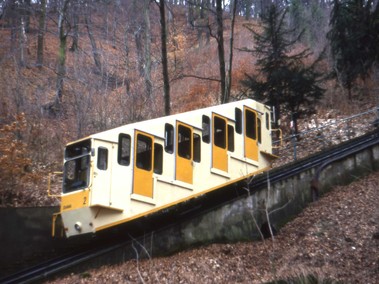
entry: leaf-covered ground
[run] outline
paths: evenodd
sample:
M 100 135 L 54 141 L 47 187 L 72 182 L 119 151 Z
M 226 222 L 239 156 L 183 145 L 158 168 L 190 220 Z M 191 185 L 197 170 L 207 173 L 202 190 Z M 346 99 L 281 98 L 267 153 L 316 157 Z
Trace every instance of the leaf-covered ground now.
M 314 275 L 319 279 L 329 280 L 342 283 L 379 283 L 379 172 L 373 174 L 348 186 L 336 188 L 308 207 L 295 219 L 286 225 L 274 239 L 257 242 L 230 244 L 213 244 L 208 246 L 181 252 L 169 257 L 159 257 L 146 260 L 136 260 L 128 261 L 120 265 L 108 266 L 99 269 L 86 271 L 80 274 L 73 274 L 54 281 L 54 283 L 235 283 L 260 283 L 299 276 Z

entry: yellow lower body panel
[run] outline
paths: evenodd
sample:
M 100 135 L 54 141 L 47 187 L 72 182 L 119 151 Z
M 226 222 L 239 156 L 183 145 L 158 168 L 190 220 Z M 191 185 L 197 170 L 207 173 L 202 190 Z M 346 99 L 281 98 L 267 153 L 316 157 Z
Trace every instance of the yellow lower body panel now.
M 85 190 L 79 191 L 61 196 L 61 212 L 77 209 L 88 206 L 89 196 L 89 190 L 87 189 Z

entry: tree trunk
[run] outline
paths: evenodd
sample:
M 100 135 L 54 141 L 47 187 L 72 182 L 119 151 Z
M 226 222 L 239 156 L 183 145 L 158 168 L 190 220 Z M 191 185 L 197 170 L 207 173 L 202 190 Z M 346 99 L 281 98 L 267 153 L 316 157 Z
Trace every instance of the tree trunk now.
M 87 14 L 91 12 L 87 12 L 85 16 L 85 23 L 90 41 L 92 49 L 93 56 L 96 68 L 100 75 L 102 72 L 102 66 L 101 61 L 97 47 L 96 41 L 93 34 L 92 30 L 91 15 L 89 14 Z
M 166 29 L 165 8 L 165 1 L 163 0 L 159 0 L 160 19 L 161 27 L 161 41 L 162 63 L 162 69 L 164 85 L 164 105 L 165 115 L 170 115 L 171 110 L 170 103 L 170 87 L 168 69 L 167 48 L 167 36 Z
M 135 41 L 136 45 L 137 61 L 138 71 L 139 71 L 139 75 L 142 76 L 144 75 L 144 67 L 143 50 L 141 32 L 141 27 L 137 27 L 137 29 L 134 34 Z
M 22 12 L 24 20 L 24 25 L 25 33 L 29 33 L 30 31 L 30 24 L 31 6 L 31 0 L 23 0 L 23 9 L 24 11 Z
M 23 15 L 20 20 L 19 33 L 19 45 L 20 57 L 19 62 L 20 66 L 25 66 L 26 64 L 26 56 L 27 44 L 26 25 L 25 16 Z
M 125 73 L 124 78 L 126 93 L 128 95 L 130 95 L 130 85 L 129 74 L 130 66 L 129 47 L 129 37 L 128 39 L 129 30 L 127 27 L 125 30 L 124 39 L 124 43 L 125 61 Z
M 64 79 L 66 71 L 65 63 L 66 59 L 66 43 L 67 37 L 66 35 L 62 35 L 62 32 L 60 32 L 60 42 L 59 46 L 58 65 L 57 76 L 56 89 L 56 93 L 55 106 L 59 107 L 62 101 L 63 91 Z
M 224 103 L 226 100 L 225 96 L 226 92 L 226 87 L 225 80 L 226 82 L 225 60 L 224 42 L 223 33 L 223 17 L 222 0 L 217 0 L 216 2 L 217 34 L 216 38 L 217 40 L 218 53 L 219 63 L 220 81 L 221 85 L 221 96 L 220 103 Z
M 187 3 L 187 24 L 188 26 L 193 28 L 194 24 L 194 8 L 192 3 Z
M 11 0 L 9 9 L 8 16 L 11 34 L 10 37 L 10 51 L 11 53 L 18 49 L 17 42 L 17 28 L 19 20 L 19 15 L 17 12 L 16 2 L 15 0 Z
M 63 5 L 61 9 L 59 9 L 59 17 L 58 21 L 59 37 L 60 42 L 59 44 L 58 63 L 57 74 L 56 89 L 56 93 L 54 105 L 54 111 L 57 113 L 60 109 L 62 101 L 64 84 L 64 79 L 66 72 L 66 68 L 65 64 L 66 58 L 66 53 L 67 37 L 68 31 L 65 31 L 64 22 L 66 18 L 67 14 L 68 5 L 71 0 L 64 0 Z
M 39 23 L 38 37 L 37 44 L 37 57 L 36 64 L 38 67 L 42 67 L 43 65 L 44 42 L 45 27 L 46 17 L 46 0 L 41 0 L 40 8 Z
M 245 20 L 249 20 L 250 19 L 252 15 L 251 14 L 251 9 L 253 2 L 253 0 L 246 0 L 244 1 L 245 3 L 244 2 L 245 6 L 244 4 L 245 11 Z M 255 8 L 256 10 L 256 5 Z M 235 3 L 234 5 L 236 5 Z
M 150 10 L 149 8 L 150 4 L 150 0 L 144 0 L 144 9 L 145 31 L 145 58 L 144 75 L 146 88 L 146 92 L 148 97 L 151 98 L 152 94 L 152 90 L 151 71 L 151 33 L 150 14 Z
M 233 3 L 233 7 L 231 17 L 231 22 L 230 41 L 229 60 L 227 76 L 226 81 L 226 87 L 225 92 L 224 103 L 225 103 L 229 102 L 230 98 L 231 89 L 232 81 L 232 72 L 233 52 L 234 32 L 235 20 L 236 8 L 239 0 L 235 0 L 231 3 Z
M 77 3 L 73 10 L 73 33 L 72 37 L 73 39 L 72 44 L 70 48 L 70 51 L 74 52 L 75 51 L 78 49 L 79 31 L 79 10 L 78 12 L 79 6 L 81 4 Z
M 116 40 L 117 22 L 117 12 L 120 8 L 121 10 L 120 4 L 121 3 L 116 1 L 113 11 L 112 28 L 112 47 L 116 49 Z

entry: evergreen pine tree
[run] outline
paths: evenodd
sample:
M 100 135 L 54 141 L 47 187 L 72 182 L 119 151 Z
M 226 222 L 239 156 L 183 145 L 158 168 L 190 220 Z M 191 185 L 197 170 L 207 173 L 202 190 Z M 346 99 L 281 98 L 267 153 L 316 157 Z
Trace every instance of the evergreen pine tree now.
M 293 30 L 285 28 L 285 11 L 278 10 L 273 4 L 266 14 L 262 15 L 262 25 L 263 31 L 259 33 L 255 31 L 252 27 L 246 27 L 254 34 L 255 46 L 253 50 L 244 49 L 253 53 L 257 58 L 257 65 L 259 72 L 259 76 L 245 75 L 248 77 L 242 82 L 248 89 L 248 95 L 253 98 L 275 107 L 276 125 L 281 112 L 286 112 L 291 115 L 294 125 L 295 134 L 298 134 L 297 119 L 306 113 L 314 112 L 316 104 L 320 99 L 325 91 L 318 85 L 323 78 L 322 74 L 317 71 L 317 66 L 321 59 L 321 56 L 309 66 L 304 65 L 304 60 L 308 58 L 311 54 L 307 48 L 295 54 L 291 53 L 302 34 L 301 32 L 294 40 L 289 40 L 293 34 Z
M 363 0 L 334 0 L 330 23 L 331 28 L 328 34 L 331 46 L 331 51 L 334 63 L 334 73 L 343 86 L 347 89 L 349 98 L 352 99 L 351 90 L 355 82 L 358 78 L 365 79 L 369 74 L 373 65 L 379 60 L 378 54 L 379 50 L 378 46 L 379 40 L 379 4 L 377 3 L 374 9 L 372 0 L 367 1 Z

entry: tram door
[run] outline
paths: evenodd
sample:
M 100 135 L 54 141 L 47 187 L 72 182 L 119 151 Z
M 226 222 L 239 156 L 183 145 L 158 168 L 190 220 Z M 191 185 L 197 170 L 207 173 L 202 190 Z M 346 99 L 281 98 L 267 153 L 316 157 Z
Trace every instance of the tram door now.
M 133 187 L 133 193 L 136 194 L 141 195 L 152 198 L 153 196 L 153 155 L 154 151 L 153 147 L 154 143 L 154 137 L 151 135 L 137 131 L 135 131 L 134 148 L 134 154 Z
M 250 159 L 253 160 L 258 161 L 258 121 L 257 112 L 253 110 L 246 107 L 244 109 L 244 144 L 245 157 Z
M 192 140 L 193 134 L 193 127 L 178 121 L 176 124 L 176 150 L 177 148 L 176 155 L 176 180 L 177 180 L 191 184 L 193 183 L 193 138 Z
M 103 141 L 96 141 L 95 139 L 94 145 L 96 152 L 96 156 L 94 169 L 93 176 L 93 181 L 91 191 L 91 205 L 101 205 L 106 207 L 110 206 L 111 188 L 112 157 L 113 157 L 112 152 L 113 150 L 112 143 L 107 142 Z M 84 199 L 83 202 L 85 206 L 88 201 Z
M 212 118 L 213 124 L 212 131 L 213 129 L 212 136 L 212 167 L 223 171 L 228 172 L 228 158 L 227 151 L 228 147 L 227 143 L 227 119 L 214 113 L 213 112 Z

